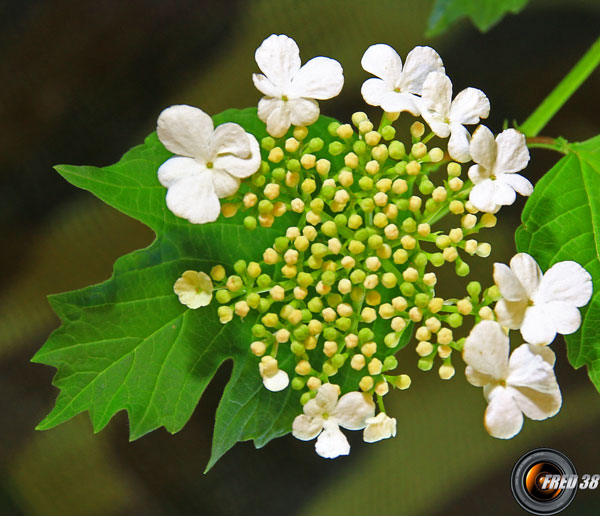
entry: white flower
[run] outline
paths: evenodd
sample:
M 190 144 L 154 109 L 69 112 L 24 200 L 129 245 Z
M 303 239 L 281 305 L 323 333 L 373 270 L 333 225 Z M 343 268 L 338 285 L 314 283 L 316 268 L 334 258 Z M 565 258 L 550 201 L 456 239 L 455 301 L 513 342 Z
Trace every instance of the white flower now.
M 189 270 L 183 273 L 181 277 L 176 280 L 173 289 L 178 296 L 181 303 L 192 309 L 196 309 L 209 304 L 212 298 L 213 286 L 212 280 L 206 273 Z
M 260 150 L 256 138 L 236 123 L 225 123 L 214 129 L 212 118 L 200 109 L 185 105 L 175 105 L 164 110 L 159 116 L 157 124 L 158 138 L 168 150 L 177 155 L 169 159 L 159 167 L 158 178 L 161 184 L 167 188 L 166 202 L 169 209 L 176 215 L 197 224 L 215 221 L 219 217 L 220 209 L 219 198 L 229 197 L 238 190 L 241 178 L 245 178 L 256 172 L 261 162 Z
M 271 391 L 276 392 L 283 390 L 289 385 L 289 378 L 286 372 L 278 368 L 278 361 L 274 358 L 270 356 L 263 356 L 259 365 L 259 372 L 263 379 L 263 383 L 266 388 Z
M 470 161 L 469 144 L 470 135 L 464 125 L 478 124 L 480 120 L 489 117 L 490 103 L 486 96 L 481 90 L 474 88 L 467 88 L 463 90 L 452 101 L 452 84 L 450 80 L 445 74 L 438 72 L 431 72 L 427 77 L 423 85 L 421 105 L 421 114 L 436 135 L 442 138 L 450 137 L 448 144 L 448 152 L 453 159 L 460 162 Z
M 510 267 L 500 263 L 494 263 L 494 280 L 504 298 L 497 302 L 495 309 L 499 323 L 511 329 L 520 329 L 523 338 L 531 344 L 544 345 L 552 342 L 557 333 L 570 334 L 576 331 L 582 322 L 578 308 L 586 305 L 592 294 L 593 288 L 591 276 L 583 267 L 572 261 L 557 262 L 543 275 L 538 265 L 532 257 L 525 253 L 518 253 L 510 260 Z
M 483 394 L 488 403 L 484 418 L 484 425 L 489 434 L 495 437 L 505 439 L 511 438 L 519 432 L 523 423 L 523 414 L 532 420 L 542 420 L 557 414 L 563 402 L 553 369 L 555 357 L 550 348 L 524 344 L 515 349 L 509 357 L 509 339 L 496 321 L 482 321 L 475 326 L 465 341 L 463 352 L 463 358 L 467 365 L 465 372 L 468 381 L 474 386 L 483 387 Z
M 483 125 L 478 127 L 472 136 L 469 149 L 473 160 L 476 164 L 469 168 L 468 175 L 475 185 L 470 194 L 469 199 L 476 208 L 484 212 L 495 212 L 503 205 L 509 205 L 515 202 L 517 192 L 522 195 L 527 196 L 531 195 L 533 187 L 527 179 L 515 172 L 522 170 L 527 166 L 529 159 L 529 152 L 527 148 L 524 135 L 514 129 L 506 129 L 494 139 L 492 132 Z
M 419 105 L 420 99 L 415 95 L 421 95 L 426 77 L 431 72 L 444 72 L 442 60 L 435 50 L 429 47 L 418 46 L 409 52 L 403 67 L 401 58 L 393 48 L 385 44 L 376 44 L 369 47 L 362 57 L 361 64 L 364 70 L 378 77 L 369 79 L 363 83 L 361 90 L 362 96 L 368 104 L 381 107 L 385 112 L 398 112 L 407 111 L 418 117 L 420 112 Z
M 384 439 L 396 436 L 396 426 L 397 422 L 395 418 L 390 418 L 384 412 L 380 412 L 377 416 L 366 419 L 366 427 L 363 433 L 363 438 L 365 442 L 372 443 Z
M 325 57 L 316 57 L 301 66 L 298 46 L 294 40 L 285 35 L 277 35 L 273 34 L 263 41 L 255 54 L 255 59 L 263 74 L 252 74 L 255 87 L 265 95 L 258 103 L 258 116 L 267 126 L 268 133 L 274 137 L 283 137 L 292 123 L 297 126 L 307 126 L 315 122 L 319 115 L 319 107 L 315 99 L 324 100 L 338 95 L 342 89 L 344 80 L 342 67 L 336 60 Z
M 324 384 L 319 389 L 315 397 L 304 405 L 304 413 L 296 417 L 293 423 L 292 432 L 295 437 L 301 440 L 310 440 L 318 436 L 315 446 L 316 452 L 325 459 L 349 454 L 350 446 L 344 434 L 340 431 L 339 426 L 351 430 L 359 430 L 365 428 L 366 420 L 374 415 L 375 406 L 371 397 L 365 393 L 357 392 L 351 392 L 344 395 L 338 400 L 338 388 L 331 384 Z

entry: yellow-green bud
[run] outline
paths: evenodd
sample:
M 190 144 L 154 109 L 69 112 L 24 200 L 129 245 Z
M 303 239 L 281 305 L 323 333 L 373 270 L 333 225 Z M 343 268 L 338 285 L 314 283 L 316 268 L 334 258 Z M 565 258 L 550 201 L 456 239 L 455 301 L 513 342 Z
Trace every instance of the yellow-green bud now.
M 384 287 L 389 288 L 394 288 L 397 284 L 397 278 L 393 273 L 389 272 L 382 274 L 381 282 Z
M 283 159 L 284 155 L 284 154 L 283 150 L 279 147 L 274 147 L 269 151 L 268 160 L 274 163 L 278 163 Z
M 425 341 L 420 341 L 418 345 L 417 345 L 415 349 L 418 355 L 422 357 L 428 356 L 432 353 L 434 348 L 431 342 Z
M 370 376 L 363 376 L 359 382 L 359 386 L 361 390 L 365 392 L 370 390 L 373 388 L 374 382 L 373 378 Z
M 225 278 L 226 274 L 226 272 L 223 266 L 221 265 L 215 265 L 215 266 L 211 268 L 210 274 L 211 278 L 215 281 L 221 281 Z
M 361 121 L 358 126 L 359 131 L 361 134 L 365 134 L 373 130 L 373 124 L 367 119 L 368 120 Z
M 266 346 L 264 342 L 260 341 L 254 341 L 250 346 L 251 351 L 254 355 L 259 357 L 263 355 L 266 351 Z
M 494 316 L 493 312 L 488 306 L 484 306 L 479 310 L 478 315 L 484 320 L 494 320 Z
M 411 383 L 411 379 L 408 375 L 404 374 L 397 376 L 395 382 L 396 387 L 402 390 L 408 389 L 410 387 Z
M 368 120 L 366 113 L 362 112 L 356 112 L 352 114 L 351 120 L 354 125 L 358 128 L 359 124 L 364 121 Z
M 411 153 L 415 158 L 420 159 L 424 157 L 427 153 L 427 149 L 426 145 L 420 142 L 415 144 L 414 144 L 411 149 Z
M 440 344 L 444 345 L 448 345 L 452 342 L 453 338 L 453 331 L 448 328 L 441 328 L 437 333 L 437 342 Z
M 460 176 L 461 172 L 461 165 L 455 162 L 452 162 L 447 165 L 447 172 L 449 177 L 456 177 Z
M 395 264 L 404 264 L 408 259 L 408 254 L 406 250 L 402 249 L 399 249 L 394 252 L 393 256 L 393 260 Z M 409 239 L 413 237 L 406 235 L 405 235 L 406 236 L 402 238 L 406 238 Z M 406 245 L 409 245 L 410 240 L 405 240 Z M 405 245 L 403 242 L 403 247 L 405 247 Z M 413 249 L 414 247 L 414 243 L 412 247 Z
M 366 361 L 364 355 L 360 354 L 355 354 L 352 358 L 350 364 L 353 369 L 358 371 L 364 368 L 366 363 Z
M 353 132 L 352 128 L 350 124 L 343 124 L 338 127 L 336 132 L 339 137 L 343 139 L 347 139 L 352 137 L 353 133 Z
M 444 152 L 439 147 L 435 147 L 429 151 L 429 157 L 432 163 L 433 162 L 438 162 L 442 160 L 444 156 Z
M 381 134 L 375 131 L 370 131 L 364 135 L 364 139 L 368 146 L 376 146 L 379 142 L 381 138 Z
M 421 169 L 421 166 L 419 162 L 413 160 L 409 162 L 406 166 L 406 172 L 408 175 L 415 176 L 419 174 Z
M 449 211 L 452 213 L 456 215 L 464 213 L 464 203 L 458 200 L 454 200 L 450 202 L 449 207 Z
M 433 313 L 436 313 L 440 311 L 443 306 L 443 299 L 438 297 L 436 297 L 431 299 L 428 305 L 429 310 Z
M 430 332 L 435 333 L 441 328 L 441 324 L 440 320 L 435 317 L 430 317 L 425 321 L 425 325 Z
M 462 217 L 461 222 L 462 227 L 468 230 L 468 229 L 472 229 L 476 225 L 477 221 L 477 217 L 475 215 L 471 214 L 467 214 Z

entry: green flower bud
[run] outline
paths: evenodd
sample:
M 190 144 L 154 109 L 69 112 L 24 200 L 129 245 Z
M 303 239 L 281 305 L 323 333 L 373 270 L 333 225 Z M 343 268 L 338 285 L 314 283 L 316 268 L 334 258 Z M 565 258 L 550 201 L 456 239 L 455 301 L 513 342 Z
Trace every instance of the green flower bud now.
M 333 199 L 333 196 L 334 198 L 336 192 L 336 188 L 334 186 L 328 185 L 321 188 L 320 194 L 324 199 L 329 200 Z
M 307 178 L 302 182 L 301 187 L 302 192 L 306 194 L 310 194 L 313 193 L 316 189 L 316 182 L 311 178 Z
M 473 298 L 477 299 L 479 297 L 482 288 L 480 283 L 476 281 L 471 281 L 467 286 L 467 291 L 469 295 Z
M 274 245 L 275 251 L 276 249 L 279 253 L 283 253 L 288 249 L 289 243 L 289 239 L 286 237 L 277 237 L 275 240 Z
M 261 139 L 261 146 L 264 150 L 269 151 L 275 146 L 275 142 L 274 138 L 268 136 Z
M 268 332 L 265 327 L 261 324 L 256 324 L 252 326 L 251 331 L 252 334 L 255 338 L 260 339 L 264 337 L 268 334 Z
M 253 309 L 257 309 L 259 305 L 261 297 L 258 293 L 251 293 L 247 296 L 246 300 L 249 306 Z
M 324 208 L 324 203 L 323 199 L 318 198 L 311 200 L 310 205 L 309 205 L 312 211 L 318 214 L 322 212 Z
M 413 262 L 416 267 L 420 268 L 424 268 L 427 264 L 428 258 L 427 260 L 427 255 L 424 253 L 420 252 L 414 257 Z
M 273 205 L 270 200 L 264 199 L 258 202 L 258 210 L 260 214 L 268 214 L 272 212 L 273 210 Z
M 328 286 L 332 286 L 335 282 L 336 278 L 336 274 L 332 271 L 326 271 L 321 275 L 321 280 L 324 284 Z
M 338 371 L 336 367 L 333 366 L 330 361 L 328 361 L 323 364 L 323 373 L 327 375 L 328 377 L 331 376 L 335 375 Z
M 486 290 L 485 297 L 486 301 L 490 300 L 491 301 L 496 301 L 501 300 L 502 296 L 497 285 L 493 285 Z
M 308 259 L 306 263 L 311 269 L 316 270 L 321 268 L 323 262 L 322 258 L 317 257 L 313 255 L 311 255 Z
M 383 244 L 383 239 L 380 235 L 376 234 L 369 236 L 368 241 L 368 246 L 372 249 L 376 249 L 380 248 Z
M 253 185 L 260 187 L 264 186 L 266 179 L 264 175 L 260 174 L 254 174 L 251 179 Z M 264 173 L 268 172 L 268 164 L 267 167 L 267 171 Z
M 388 356 L 384 359 L 383 366 L 383 371 L 387 371 L 395 369 L 398 365 L 398 363 L 397 359 L 393 356 Z
M 274 181 L 279 182 L 280 182 L 284 181 L 286 175 L 286 171 L 284 168 L 278 167 L 272 171 L 272 177 Z
M 436 239 L 435 243 L 438 248 L 440 249 L 444 249 L 450 246 L 452 243 L 451 239 L 446 235 L 439 235 Z
M 333 367 L 337 369 L 341 368 L 344 364 L 346 360 L 347 356 L 346 354 L 335 354 L 331 359 L 331 363 Z
M 311 274 L 304 272 L 300 272 L 297 276 L 296 280 L 299 286 L 306 288 L 312 284 L 313 283 L 313 279 L 311 275 Z
M 369 328 L 364 327 L 360 330 L 358 334 L 359 341 L 361 344 L 363 343 L 372 341 L 374 339 L 374 335 L 373 331 Z
M 356 214 L 352 214 L 349 218 L 347 222 L 348 227 L 351 229 L 357 229 L 362 225 L 363 221 L 362 217 L 360 215 Z
M 342 214 L 335 215 L 334 222 L 338 228 L 340 227 L 344 227 L 348 224 L 348 220 L 346 216 Z
M 431 198 L 428 198 L 425 204 L 425 210 L 431 213 L 438 210 L 439 206 L 439 203 L 438 203 Z
M 308 144 L 308 148 L 310 152 L 316 152 L 320 151 L 323 147 L 324 146 L 324 142 L 321 138 L 317 137 L 315 137 L 310 140 Z
M 369 191 L 373 189 L 374 184 L 372 178 L 367 176 L 362 176 L 358 182 L 359 188 L 364 191 Z
M 387 347 L 392 348 L 396 347 L 399 341 L 399 337 L 393 332 L 386 334 L 384 338 L 384 343 Z
M 412 233 L 416 231 L 417 229 L 417 224 L 415 220 L 411 217 L 407 217 L 402 223 L 402 230 L 408 233 Z
M 342 301 L 343 299 L 341 295 L 337 293 L 331 293 L 327 295 L 326 299 L 329 306 L 334 308 L 338 306 Z
M 219 306 L 217 312 L 218 316 L 221 321 L 222 322 L 226 322 L 224 323 L 231 321 L 233 317 L 233 311 L 231 307 L 227 306 Z
M 424 293 L 419 293 L 415 295 L 415 305 L 418 307 L 422 308 L 426 307 L 429 303 L 430 299 L 429 295 L 428 295 Z
M 331 237 L 335 237 L 337 234 L 337 227 L 334 221 L 327 221 L 321 225 L 321 230 L 326 236 Z
M 326 340 L 329 340 L 334 341 L 339 337 L 339 333 L 336 329 L 332 327 L 328 327 L 323 330 L 323 335 Z
M 453 328 L 457 328 L 461 326 L 462 326 L 463 321 L 463 317 L 461 314 L 457 313 L 452 313 L 446 318 L 446 322 Z
M 301 165 L 299 160 L 295 159 L 289 159 L 287 163 L 287 169 L 292 172 L 299 172 L 301 168 Z
M 346 332 L 350 329 L 352 324 L 352 320 L 350 318 L 346 317 L 341 317 L 337 319 L 336 319 L 335 323 L 336 327 L 340 330 L 344 332 Z
M 304 341 L 310 334 L 309 329 L 307 325 L 303 324 L 296 328 L 293 332 L 294 338 L 300 341 Z
M 338 141 L 333 141 L 335 142 L 330 143 L 328 149 L 329 154 L 333 156 L 337 156 L 344 152 L 345 146 L 344 144 Z
M 366 213 L 371 212 L 374 210 L 375 204 L 372 198 L 366 198 L 361 200 L 360 205 L 361 209 Z
M 271 284 L 271 279 L 269 275 L 262 273 L 257 279 L 257 285 L 261 288 L 266 288 L 270 286 Z
M 252 230 L 256 229 L 257 225 L 257 221 L 255 217 L 251 216 L 246 216 L 243 221 L 244 227 L 248 230 Z
M 234 264 L 233 269 L 234 267 L 234 271 L 239 275 L 243 275 L 247 268 L 247 263 L 243 260 L 237 260 Z
M 457 260 L 455 266 L 455 271 L 458 276 L 462 277 L 466 276 L 470 273 L 470 269 L 469 265 L 461 260 Z
M 337 136 L 337 131 L 341 124 L 339 122 L 335 121 L 333 122 L 332 122 L 328 125 L 327 130 L 330 135 L 330 136 L 335 137 Z
M 403 296 L 408 297 L 410 297 L 414 296 L 415 292 L 415 288 L 413 284 L 408 282 L 403 282 L 400 286 L 400 292 L 401 290 Z
M 218 302 L 221 304 L 229 303 L 231 300 L 231 295 L 229 291 L 227 290 L 217 290 L 215 296 Z
M 395 128 L 390 125 L 384 127 L 381 132 L 383 138 L 388 141 L 393 140 L 396 134 L 396 132 Z M 390 154 L 391 156 L 391 151 Z
M 418 360 L 418 368 L 423 371 L 430 371 L 433 365 L 433 352 L 431 358 L 429 357 L 423 357 Z
M 367 150 L 367 146 L 365 142 L 361 140 L 357 141 L 353 144 L 353 151 L 359 156 L 365 154 Z
M 395 140 L 391 141 L 388 147 L 389 156 L 395 160 L 400 160 L 406 156 L 406 152 L 404 144 L 399 141 Z
M 355 235 L 355 239 L 361 242 L 363 242 L 369 238 L 370 234 L 369 230 L 367 228 L 363 228 L 356 231 Z
M 409 199 L 400 199 L 396 201 L 396 205 L 399 211 L 408 211 L 409 207 Z
M 433 253 L 429 258 L 430 262 L 436 267 L 440 267 L 441 266 L 445 263 L 445 258 L 444 260 L 443 254 L 438 252 L 439 253 Z
M 291 344 L 290 347 L 291 350 L 294 355 L 299 356 L 303 355 L 305 352 L 305 346 L 299 342 L 294 340 Z
M 453 347 L 458 351 L 462 352 L 466 338 L 464 337 L 455 342 L 455 343 Z
M 314 313 L 318 313 L 322 311 L 323 309 L 323 304 L 322 300 L 318 297 L 313 297 L 307 304 L 307 306 L 310 311 Z
M 305 392 L 301 395 L 300 402 L 303 406 L 304 405 L 314 397 L 314 391 L 307 391 L 309 392 Z
M 435 187 L 433 183 L 427 179 L 425 179 L 420 183 L 419 188 L 419 190 L 422 194 L 427 195 L 431 194 L 431 193 Z
M 312 315 L 310 311 L 310 310 L 306 309 L 306 308 L 301 310 L 302 317 L 302 321 L 303 323 L 307 323 L 312 319 Z
M 311 245 L 311 253 L 315 256 L 319 258 L 323 258 L 325 256 L 329 253 L 329 249 L 328 248 L 325 244 L 320 243 L 316 243 Z
M 260 313 L 265 313 L 270 308 L 271 304 L 269 300 L 265 298 L 261 298 L 260 301 L 258 308 L 257 308 Z
M 362 270 L 358 269 L 354 269 L 350 275 L 350 279 L 353 284 L 362 284 L 364 281 L 366 277 L 366 273 Z
M 302 390 L 304 387 L 306 383 L 306 379 L 302 377 L 296 377 L 292 379 L 291 384 L 291 388 L 294 390 Z
M 362 301 L 364 299 L 365 293 L 365 289 L 361 286 L 356 286 L 352 288 L 350 295 L 352 301 L 357 303 Z

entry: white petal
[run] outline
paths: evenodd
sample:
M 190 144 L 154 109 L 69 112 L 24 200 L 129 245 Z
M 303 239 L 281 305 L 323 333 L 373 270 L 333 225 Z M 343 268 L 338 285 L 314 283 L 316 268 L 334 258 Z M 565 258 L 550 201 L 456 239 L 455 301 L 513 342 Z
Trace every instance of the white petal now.
M 310 99 L 301 98 L 299 99 L 290 100 L 287 102 L 290 115 L 290 120 L 293 125 L 300 126 L 308 126 L 316 122 L 319 116 L 319 107 L 317 101 Z
M 325 57 L 316 57 L 305 63 L 295 75 L 292 80 L 288 95 L 292 98 L 297 98 L 302 97 L 322 100 L 329 99 L 338 95 L 342 89 L 344 82 L 343 69 L 339 62 L 333 59 Z
M 252 77 L 255 87 L 262 93 L 267 96 L 279 98 L 284 94 L 283 89 L 273 84 L 265 75 L 261 74 L 253 74 Z
M 214 221 L 218 218 L 220 211 L 220 204 L 217 196 L 214 190 L 213 183 L 209 172 L 206 171 L 201 174 L 182 179 L 169 187 L 166 197 L 166 202 L 169 209 L 176 215 L 186 219 L 195 224 L 200 224 Z
M 506 129 L 496 137 L 497 152 L 494 170 L 496 174 L 517 172 L 525 168 L 529 161 L 529 152 L 526 145 L 525 136 L 515 129 Z
M 490 179 L 486 179 L 474 186 L 469 195 L 469 199 L 474 206 L 480 211 L 492 213 L 496 210 L 497 205 L 494 201 L 495 195 L 495 188 L 494 181 Z
M 480 166 L 476 164 L 470 167 L 468 171 L 468 176 L 471 181 L 476 185 L 490 178 L 490 174 L 489 171 Z
M 160 183 L 167 188 L 179 181 L 183 179 L 195 175 L 199 175 L 207 169 L 192 158 L 182 157 L 174 157 L 169 159 L 160 166 L 158 170 L 158 178 Z
M 513 329 L 518 329 L 521 327 L 528 304 L 528 300 L 512 302 L 508 301 L 505 299 L 500 299 L 496 304 L 494 310 L 496 314 L 498 322 L 503 326 Z
M 451 135 L 448 144 L 448 151 L 451 157 L 458 162 L 464 163 L 471 160 L 470 150 L 470 135 L 467 129 L 461 125 L 452 123 L 450 127 L 451 131 Z
M 564 335 L 568 335 L 577 331 L 581 324 L 581 315 L 577 307 L 570 303 L 562 301 L 552 301 L 543 305 L 544 311 L 547 317 L 551 319 L 557 332 Z
M 497 387 L 490 395 L 490 401 L 485 412 L 484 421 L 484 425 L 489 434 L 494 437 L 504 439 L 509 439 L 516 435 L 521 430 L 523 422 L 523 416 L 521 411 L 508 390 L 502 387 Z
M 277 392 L 285 389 L 289 384 L 289 378 L 287 373 L 283 370 L 279 370 L 276 374 L 270 377 L 263 377 L 263 383 L 265 387 L 269 390 L 273 392 Z
M 364 428 L 366 424 L 366 419 L 374 416 L 375 409 L 375 405 L 370 395 L 357 391 L 345 394 L 340 398 L 332 415 L 341 427 L 351 430 L 356 430 Z
M 208 151 L 213 132 L 213 123 L 211 117 L 198 108 L 185 105 L 176 105 L 163 110 L 159 116 L 157 123 L 157 134 L 160 141 L 171 152 L 178 155 L 206 159 Z
M 585 306 L 590 299 L 593 291 L 592 279 L 589 273 L 577 263 L 573 261 L 563 261 L 555 264 L 547 270 L 541 281 L 538 293 L 536 297 L 536 302 L 562 301 L 570 303 L 577 307 Z
M 510 260 L 510 265 L 511 269 L 514 273 L 523 287 L 529 299 L 534 299 L 542 278 L 542 272 L 537 263 L 528 253 L 518 253 Z
M 284 136 L 291 124 L 288 106 L 288 102 L 264 97 L 264 98 L 259 101 L 258 110 L 259 118 L 265 122 L 267 126 L 267 132 L 272 136 L 278 138 Z M 268 117 L 264 118 L 260 114 L 268 113 Z
M 250 142 L 244 129 L 236 123 L 225 123 L 216 127 L 211 143 L 211 153 L 210 157 L 213 161 L 217 156 L 231 154 L 240 158 L 249 158 L 251 151 L 250 146 Z
M 338 398 L 338 392 L 337 387 L 331 384 L 327 383 L 320 386 L 318 390 L 316 395 L 314 399 L 316 404 L 320 409 L 322 413 L 328 413 L 331 415 L 335 409 Z
M 513 270 L 506 265 L 501 263 L 494 263 L 493 276 L 495 284 L 497 285 L 504 299 L 508 301 L 527 301 L 528 299 L 527 293 Z
M 452 102 L 450 109 L 450 120 L 454 123 L 458 123 L 466 125 L 477 124 L 480 120 L 488 117 L 490 109 L 490 103 L 486 96 L 481 90 L 474 88 L 467 88 L 459 93 Z
M 541 356 L 543 360 L 547 362 L 551 367 L 554 367 L 556 359 L 555 355 L 551 348 L 547 346 L 543 346 L 529 345 L 531 353 Z
M 324 429 L 319 436 L 315 445 L 316 453 L 325 458 L 335 458 L 341 455 L 348 455 L 350 450 L 350 446 L 344 434 L 340 430 L 337 424 L 334 422 L 327 420 L 324 423 Z
M 219 155 L 215 158 L 213 163 L 215 168 L 224 170 L 231 175 L 238 178 L 244 178 L 250 176 L 258 170 L 261 162 L 261 158 L 259 145 L 256 139 L 252 134 L 244 132 L 239 138 L 245 138 L 249 145 L 250 152 L 246 158 L 242 158 L 232 154 Z
M 465 374 L 467 381 L 473 385 L 478 387 L 482 387 L 496 381 L 492 376 L 485 374 L 481 373 L 472 367 L 468 365 L 465 369 Z
M 294 419 L 292 427 L 292 435 L 300 440 L 306 441 L 311 440 L 317 436 L 321 431 L 323 427 L 323 419 L 310 417 L 304 414 L 301 414 Z
M 393 88 L 400 79 L 402 72 L 402 61 L 400 57 L 394 49 L 388 45 L 384 44 L 376 44 L 369 47 L 365 52 L 361 60 L 361 65 L 364 70 L 384 80 L 385 82 L 390 84 Z
M 524 387 L 514 388 L 509 388 L 514 400 L 521 411 L 529 418 L 533 420 L 543 420 L 553 416 L 559 412 L 562 404 L 562 397 L 558 385 L 555 381 L 555 388 L 550 392 L 544 393 Z
M 508 364 L 509 342 L 508 336 L 504 333 L 501 327 L 497 322 L 484 320 L 478 323 L 471 331 L 464 344 L 463 353 L 463 360 L 470 366 L 480 373 L 488 375 L 496 379 L 501 380 L 506 377 Z
M 412 94 L 392 91 L 384 96 L 381 105 L 384 111 L 391 113 L 395 113 L 407 111 L 415 116 L 419 116 L 420 112 L 420 99 Z
M 480 124 L 474 132 L 471 138 L 470 145 L 470 153 L 474 162 L 480 164 L 484 169 L 491 170 L 493 167 L 496 159 L 497 147 L 493 134 L 486 126 Z
M 516 199 L 516 192 L 507 184 L 502 181 L 503 174 L 502 176 L 497 176 L 497 180 L 494 183 L 494 191 L 493 200 L 496 205 L 504 206 L 505 205 L 510 205 L 514 203 Z
M 363 441 L 370 443 L 396 436 L 396 430 L 397 422 L 395 418 L 391 418 L 381 411 L 376 417 L 368 418 L 366 421 L 366 427 L 363 433 Z
M 556 335 L 556 328 L 552 319 L 548 317 L 544 310 L 543 305 L 539 306 L 534 305 L 527 308 L 525 314 L 520 330 L 525 341 L 531 344 L 538 345 L 546 345 L 551 343 L 554 339 Z
M 434 72 L 439 72 L 444 73 L 444 68 L 442 60 L 436 51 L 429 47 L 423 46 L 417 46 L 408 53 L 402 72 L 401 81 L 399 85 L 402 91 L 420 95 L 423 89 L 423 85 L 429 73 Z
M 385 96 L 393 91 L 393 89 L 381 79 L 371 78 L 364 82 L 361 88 L 361 93 L 366 103 L 375 106 L 381 106 Z
M 545 393 L 552 392 L 557 389 L 557 385 L 553 367 L 548 363 L 540 353 L 535 353 L 534 348 L 540 346 L 531 346 L 528 344 L 523 344 L 514 350 L 511 355 L 509 361 L 509 371 L 506 381 L 507 386 L 518 387 L 524 387 Z
M 421 115 L 427 123 L 432 131 L 440 138 L 447 138 L 450 134 L 451 130 L 450 126 L 441 116 L 434 112 L 425 110 L 422 101 L 420 106 Z
M 447 118 L 450 112 L 450 108 L 452 96 L 452 84 L 450 80 L 445 74 L 438 72 L 432 72 L 427 75 L 422 88 L 422 100 L 423 104 L 428 111 L 432 111 L 438 114 L 443 118 Z M 424 118 L 427 119 L 423 113 Z
M 232 195 L 238 190 L 240 183 L 239 179 L 230 175 L 226 171 L 214 168 L 208 172 L 211 174 L 215 192 L 219 198 L 224 198 Z
M 293 77 L 300 68 L 301 63 L 299 53 L 299 48 L 294 40 L 285 35 L 277 35 L 273 34 L 264 40 L 255 53 L 255 59 L 260 69 L 276 87 L 282 89 L 285 93 L 285 89 L 289 85 Z
M 533 186 L 529 180 L 524 177 L 520 175 L 515 173 L 509 174 L 503 174 L 499 176 L 503 182 L 507 184 L 517 192 L 521 195 L 526 196 L 530 196 L 533 192 Z

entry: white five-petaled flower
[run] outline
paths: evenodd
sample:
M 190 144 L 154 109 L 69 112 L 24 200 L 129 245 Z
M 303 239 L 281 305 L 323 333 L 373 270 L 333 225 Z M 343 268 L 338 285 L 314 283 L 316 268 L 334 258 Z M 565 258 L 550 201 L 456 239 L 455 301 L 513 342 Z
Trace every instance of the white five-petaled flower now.
M 494 280 L 504 298 L 497 302 L 495 309 L 499 323 L 511 329 L 520 329 L 523 338 L 531 344 L 546 345 L 553 341 L 557 333 L 570 334 L 576 331 L 582 322 L 578 308 L 586 305 L 592 294 L 593 288 L 591 276 L 586 270 L 574 261 L 559 262 L 550 267 L 544 275 L 533 258 L 525 253 L 518 253 L 510 260 L 510 267 L 500 263 L 494 263 Z
M 259 365 L 259 372 L 263 380 L 264 387 L 273 392 L 277 392 L 286 388 L 289 384 L 289 378 L 287 373 L 278 367 L 278 361 L 274 358 L 270 356 L 263 356 Z
M 343 86 L 344 80 L 342 67 L 336 60 L 325 57 L 315 57 L 302 66 L 298 47 L 295 41 L 287 36 L 273 34 L 263 41 L 255 54 L 255 59 L 263 74 L 253 74 L 253 80 L 257 89 L 265 95 L 258 103 L 258 116 L 267 126 L 268 133 L 274 137 L 282 137 L 292 124 L 299 126 L 307 126 L 315 122 L 319 115 L 319 106 L 315 99 L 320 100 L 329 99 L 339 94 Z
M 200 109 L 185 105 L 175 105 L 164 110 L 159 116 L 157 124 L 158 138 L 168 150 L 177 155 L 169 159 L 159 167 L 158 178 L 161 184 L 167 188 L 166 202 L 169 209 L 176 215 L 197 224 L 215 221 L 221 212 L 219 199 L 232 195 L 238 190 L 241 178 L 247 177 L 256 172 L 261 162 L 260 150 L 256 138 L 236 123 L 225 123 L 214 129 L 212 118 Z
M 372 443 L 384 439 L 396 436 L 396 428 L 397 422 L 395 418 L 391 418 L 384 412 L 380 412 L 377 416 L 366 419 L 366 426 L 363 433 L 363 438 L 365 442 Z
M 514 129 L 506 129 L 494 139 L 492 132 L 486 127 L 482 125 L 476 129 L 471 139 L 469 151 L 475 164 L 469 168 L 468 175 L 475 185 L 470 194 L 469 199 L 476 208 L 484 212 L 495 212 L 503 205 L 509 205 L 515 202 L 517 192 L 522 195 L 529 196 L 533 191 L 533 186 L 526 178 L 516 173 L 526 167 L 530 158 L 524 135 Z
M 181 277 L 176 280 L 173 289 L 178 296 L 180 302 L 192 309 L 196 309 L 208 305 L 212 299 L 213 285 L 211 278 L 205 273 L 191 270 L 186 270 Z
M 317 454 L 325 458 L 332 458 L 349 454 L 350 446 L 346 438 L 339 428 L 340 426 L 349 430 L 359 430 L 365 428 L 367 420 L 374 416 L 375 406 L 371 397 L 365 393 L 357 392 L 351 392 L 344 395 L 338 400 L 338 388 L 331 384 L 323 384 L 318 390 L 316 396 L 304 405 L 304 413 L 296 417 L 293 423 L 292 432 L 295 437 L 301 440 L 310 440 L 318 436 L 315 446 Z
M 489 117 L 490 103 L 486 96 L 481 90 L 472 87 L 462 90 L 452 101 L 452 84 L 450 80 L 444 73 L 433 72 L 428 74 L 423 85 L 421 104 L 421 114 L 432 130 L 438 137 L 445 138 L 450 137 L 448 144 L 448 152 L 453 159 L 460 162 L 470 161 L 469 144 L 470 135 L 464 125 L 478 124 L 480 120 Z
M 482 321 L 475 326 L 465 341 L 463 352 L 463 358 L 467 365 L 465 372 L 468 381 L 474 386 L 483 387 L 483 393 L 488 403 L 484 418 L 484 425 L 489 434 L 495 437 L 505 439 L 511 438 L 519 432 L 523 423 L 523 414 L 532 420 L 542 420 L 557 414 L 563 402 L 553 369 L 555 356 L 550 348 L 524 344 L 515 349 L 509 357 L 509 338 L 496 321 Z
M 434 72 L 444 72 L 443 62 L 435 50 L 429 47 L 418 46 L 409 52 L 403 67 L 401 58 L 393 48 L 385 44 L 376 44 L 369 47 L 362 57 L 361 64 L 364 70 L 378 77 L 369 79 L 364 82 L 361 89 L 362 96 L 368 104 L 381 107 L 385 112 L 398 112 L 407 111 L 416 116 L 420 114 L 420 98 L 416 95 L 421 95 L 424 83 L 429 73 Z

